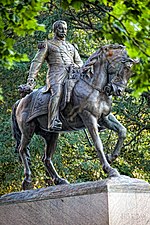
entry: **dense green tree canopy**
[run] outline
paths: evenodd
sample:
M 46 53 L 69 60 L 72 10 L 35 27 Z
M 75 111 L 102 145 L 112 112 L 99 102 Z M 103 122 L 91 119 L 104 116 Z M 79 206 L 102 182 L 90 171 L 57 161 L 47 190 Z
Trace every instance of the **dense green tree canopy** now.
M 35 17 L 40 14 L 40 12 L 44 9 L 43 4 L 47 1 L 33 0 L 26 1 L 10 0 L 3 0 L 0 4 L 0 51 L 1 61 L 2 65 L 8 68 L 12 66 L 15 61 L 20 61 L 20 60 L 24 61 L 28 59 L 26 55 L 24 54 L 19 54 L 19 52 L 15 51 L 14 46 L 16 39 L 17 36 L 21 36 L 25 37 L 27 33 L 31 35 L 37 30 L 45 31 L 44 25 L 42 24 L 38 24 L 38 23 Z
M 1 81 L 0 86 L 0 153 L 0 163 L 2 166 L 0 173 L 1 194 L 20 190 L 23 173 L 23 167 L 18 159 L 18 155 L 14 153 L 15 142 L 12 137 L 10 115 L 12 106 L 19 97 L 17 88 L 20 84 L 25 83 L 27 78 L 31 60 L 34 56 L 37 50 L 37 42 L 52 37 L 52 24 L 58 19 L 63 19 L 67 21 L 68 27 L 68 33 L 67 40 L 78 45 L 79 51 L 84 61 L 95 51 L 102 45 L 109 43 L 118 43 L 126 45 L 129 55 L 134 58 L 140 58 L 140 64 L 135 67 L 133 71 L 133 76 L 125 93 L 121 98 L 114 98 L 113 112 L 121 123 L 127 128 L 127 136 L 120 156 L 113 165 L 123 174 L 143 179 L 150 182 L 150 154 L 149 150 L 150 130 L 149 110 L 150 102 L 150 96 L 148 90 L 149 83 L 148 62 L 149 58 L 148 31 L 149 23 L 148 19 L 149 11 L 147 1 L 132 0 L 114 1 L 94 1 L 96 0 L 82 1 L 78 0 L 50 1 L 31 0 L 25 1 L 5 0 L 0 5 L 1 16 L 0 20 L 1 38 L 0 43 L 2 64 L 0 68 L 0 77 Z M 76 182 L 106 178 L 102 170 L 94 148 L 90 147 L 83 131 L 74 133 L 62 134 L 59 140 L 56 154 L 54 157 L 54 163 L 60 175 L 66 178 L 71 182 Z M 32 168 L 34 188 L 43 187 L 52 183 L 46 175 L 42 161 L 44 144 L 41 138 L 34 136 L 30 145 L 31 151 Z M 106 130 L 100 133 L 104 148 L 106 153 L 112 152 L 112 148 L 117 140 L 116 134 L 110 131 Z M 37 87 L 41 86 L 45 84 L 46 68 L 44 64 L 38 75 Z M 133 87 L 140 95 L 138 99 L 131 95 Z
M 63 2 L 64 7 L 69 9 L 69 14 L 72 18 L 77 27 L 88 30 L 88 29 L 94 33 L 96 37 L 101 39 L 105 39 L 114 43 L 120 43 L 124 44 L 127 48 L 128 52 L 131 57 L 140 59 L 140 63 L 136 71 L 133 81 L 133 86 L 137 89 L 135 94 L 140 94 L 144 91 L 148 91 L 147 90 L 150 85 L 150 82 L 148 73 L 149 69 L 150 46 L 149 33 L 149 16 L 150 12 L 149 5 L 148 1 L 132 0 L 123 0 L 111 1 L 103 0 L 97 1 L 93 0 L 85 1 L 68 0 Z M 71 8 L 71 7 L 75 8 L 76 12 Z
M 101 44 L 103 39 L 107 42 L 120 43 L 124 44 L 127 48 L 129 55 L 132 57 L 140 59 L 140 63 L 136 70 L 133 81 L 133 85 L 136 89 L 135 94 L 140 94 L 144 91 L 147 91 L 149 86 L 149 77 L 148 75 L 150 50 L 149 45 L 149 15 L 150 13 L 148 1 L 132 0 L 119 0 L 115 1 L 99 0 L 91 0 L 87 1 L 77 0 L 52 1 L 50 2 L 46 0 L 42 1 L 38 0 L 19 1 L 11 0 L 5 0 L 1 5 L 0 29 L 1 33 L 1 38 L 0 45 L 2 62 L 3 66 L 10 67 L 12 66 L 14 61 L 27 60 L 27 56 L 22 53 L 22 58 L 19 52 L 14 49 L 14 47 L 16 36 L 24 36 L 27 34 L 32 34 L 38 30 L 44 31 L 44 27 L 43 23 L 38 23 L 36 17 L 36 16 L 45 12 L 49 12 L 49 16 L 53 16 L 57 12 L 58 19 L 64 17 L 71 23 L 74 28 L 86 31 L 92 33 L 91 40 L 94 35 Z

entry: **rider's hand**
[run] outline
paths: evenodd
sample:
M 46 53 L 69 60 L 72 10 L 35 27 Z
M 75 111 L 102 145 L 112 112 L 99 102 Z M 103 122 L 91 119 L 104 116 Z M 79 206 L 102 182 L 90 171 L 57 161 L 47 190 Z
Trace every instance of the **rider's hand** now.
M 34 79 L 35 78 L 28 78 L 27 81 L 27 85 L 30 86 L 31 90 L 33 90 L 36 85 L 36 83 Z
M 21 97 L 24 97 L 28 94 L 32 92 L 32 91 L 31 87 L 27 84 L 23 84 L 19 86 L 18 85 L 18 90 Z

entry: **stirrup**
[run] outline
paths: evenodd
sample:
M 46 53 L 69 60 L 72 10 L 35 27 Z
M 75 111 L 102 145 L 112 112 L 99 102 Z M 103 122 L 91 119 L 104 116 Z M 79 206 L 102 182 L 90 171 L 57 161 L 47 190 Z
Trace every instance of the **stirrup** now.
M 51 131 L 52 130 L 59 130 L 57 131 L 62 130 L 62 124 L 60 120 L 55 120 L 53 124 L 50 128 L 49 130 Z

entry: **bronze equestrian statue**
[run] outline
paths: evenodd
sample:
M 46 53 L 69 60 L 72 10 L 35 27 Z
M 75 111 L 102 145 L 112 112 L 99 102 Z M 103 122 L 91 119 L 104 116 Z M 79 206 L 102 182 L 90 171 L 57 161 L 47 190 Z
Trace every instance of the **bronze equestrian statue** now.
M 89 57 L 89 58 L 79 71 L 73 72 L 70 80 L 74 83 L 70 97 L 70 102 L 66 101 L 67 92 L 68 76 L 63 80 L 63 92 L 60 105 L 59 114 L 59 119 L 61 120 L 62 126 L 60 131 L 53 130 L 49 131 L 47 127 L 49 113 L 48 112 L 48 107 L 50 99 L 53 97 L 53 93 L 45 92 L 48 87 L 43 87 L 28 94 L 19 101 L 17 101 L 13 108 L 12 115 L 12 121 L 13 133 L 17 143 L 18 149 L 24 168 L 24 172 L 25 178 L 22 185 L 24 190 L 30 186 L 31 180 L 31 175 L 30 164 L 28 158 L 28 146 L 34 133 L 41 136 L 45 139 L 45 152 L 43 161 L 49 175 L 53 180 L 55 184 L 66 184 L 68 181 L 60 177 L 56 171 L 52 162 L 52 157 L 55 151 L 58 137 L 59 137 L 59 132 L 69 131 L 75 131 L 86 128 L 89 132 L 96 150 L 103 169 L 108 175 L 109 177 L 114 176 L 119 176 L 119 172 L 110 165 L 113 160 L 115 160 L 119 153 L 126 135 L 126 130 L 124 126 L 119 123 L 119 122 L 111 112 L 112 102 L 112 95 L 118 96 L 122 94 L 127 84 L 129 78 L 132 65 L 136 63 L 136 60 L 129 58 L 124 46 L 116 44 L 111 44 L 102 47 Z M 118 140 L 111 155 L 105 156 L 102 143 L 99 134 L 99 127 L 101 125 L 116 132 L 118 135 Z

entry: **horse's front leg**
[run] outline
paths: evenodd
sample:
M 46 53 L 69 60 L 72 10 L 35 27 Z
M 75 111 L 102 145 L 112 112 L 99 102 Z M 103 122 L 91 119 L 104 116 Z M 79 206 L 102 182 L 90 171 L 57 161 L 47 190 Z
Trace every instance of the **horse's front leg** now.
M 98 156 L 103 168 L 104 172 L 106 172 L 109 176 L 110 177 L 114 176 L 118 176 L 120 175 L 118 171 L 110 166 L 109 162 L 108 162 L 104 152 L 103 149 L 103 145 L 98 132 L 97 120 L 95 116 L 94 116 L 89 112 L 85 110 L 80 116 L 81 116 L 83 121 L 85 125 L 88 129 L 92 139 L 95 147 L 97 151 Z
M 108 158 L 109 163 L 112 163 L 118 156 L 123 145 L 124 141 L 124 140 L 126 137 L 126 129 L 116 118 L 111 112 L 109 115 L 103 118 L 103 121 L 102 121 L 105 127 L 114 131 L 117 133 L 118 133 L 118 140 L 114 149 L 112 153 L 107 155 L 107 160 Z

